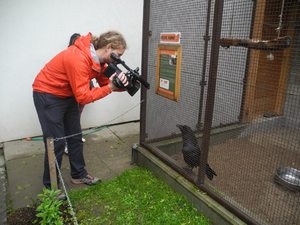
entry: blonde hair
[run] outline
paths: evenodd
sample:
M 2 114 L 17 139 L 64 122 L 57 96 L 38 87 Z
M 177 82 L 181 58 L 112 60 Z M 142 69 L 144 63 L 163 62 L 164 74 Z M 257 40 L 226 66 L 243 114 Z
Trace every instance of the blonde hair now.
M 125 50 L 127 47 L 127 45 L 123 35 L 116 31 L 108 31 L 104 33 L 103 33 L 98 37 L 93 36 L 92 41 L 93 44 L 95 49 L 100 49 L 110 44 L 113 49 L 123 48 Z

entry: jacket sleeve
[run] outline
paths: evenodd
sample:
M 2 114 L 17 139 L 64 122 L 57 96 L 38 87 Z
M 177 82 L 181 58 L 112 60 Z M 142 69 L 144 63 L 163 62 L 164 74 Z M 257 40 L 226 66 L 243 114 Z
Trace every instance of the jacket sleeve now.
M 83 104 L 87 104 L 100 99 L 106 96 L 112 92 L 108 85 L 108 79 L 102 82 L 103 85 L 101 87 L 97 87 L 90 89 L 90 79 L 91 67 L 91 63 L 90 59 L 79 53 L 79 55 L 75 54 L 65 54 L 64 64 L 67 76 L 69 80 L 72 91 L 78 103 Z
M 107 68 L 107 64 L 105 64 L 100 68 L 100 72 L 99 74 L 96 78 L 97 82 L 101 88 L 102 87 L 108 85 L 109 81 L 109 77 L 108 79 L 104 74 L 105 69 Z

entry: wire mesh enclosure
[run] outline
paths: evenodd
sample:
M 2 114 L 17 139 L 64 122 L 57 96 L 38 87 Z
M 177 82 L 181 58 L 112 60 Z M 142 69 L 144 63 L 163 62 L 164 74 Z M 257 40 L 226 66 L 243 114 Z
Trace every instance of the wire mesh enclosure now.
M 150 90 L 142 92 L 141 143 L 165 162 L 249 224 L 295 225 L 300 223 L 300 74 L 300 0 L 263 0 L 257 1 L 241 0 L 213 1 L 207 0 L 175 1 L 150 0 L 145 2 L 143 72 L 151 86 Z M 158 47 L 162 44 L 161 33 L 180 33 L 180 42 L 174 43 L 181 47 L 181 60 L 169 65 L 180 64 L 175 70 L 180 79 L 175 78 L 173 73 L 157 69 L 159 62 L 158 54 L 170 54 L 160 52 Z M 177 99 L 171 99 L 159 94 L 160 90 L 172 93 L 173 89 L 167 90 L 175 82 L 179 82 L 176 87 L 178 94 Z

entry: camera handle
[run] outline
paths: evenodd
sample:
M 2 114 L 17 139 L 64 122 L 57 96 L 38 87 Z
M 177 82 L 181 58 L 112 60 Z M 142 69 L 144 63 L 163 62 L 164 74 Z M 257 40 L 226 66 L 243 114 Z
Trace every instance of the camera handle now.
M 113 78 L 112 83 L 118 88 L 122 88 L 120 89 L 126 88 L 122 82 L 118 77 L 118 75 L 117 75 L 114 77 Z M 129 83 L 128 85 L 130 85 Z
M 117 73 L 116 76 L 113 77 L 112 82 L 117 88 L 125 88 L 123 84 L 119 78 L 118 79 L 118 75 L 121 71 L 115 64 L 111 63 L 110 62 L 104 72 L 105 76 L 110 78 L 114 73 Z

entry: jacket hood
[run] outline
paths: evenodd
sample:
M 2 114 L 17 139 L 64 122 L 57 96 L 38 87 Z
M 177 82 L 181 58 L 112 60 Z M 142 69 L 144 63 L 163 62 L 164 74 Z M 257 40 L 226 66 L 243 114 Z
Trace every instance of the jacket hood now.
M 79 36 L 81 37 L 77 38 L 74 44 L 77 48 L 78 48 L 91 59 L 93 63 L 92 62 L 92 67 L 94 71 L 100 72 L 100 67 L 99 62 L 98 62 L 94 60 L 92 55 L 91 54 L 91 49 L 90 49 L 92 41 L 92 34 L 89 32 L 88 34 L 84 36 Z

